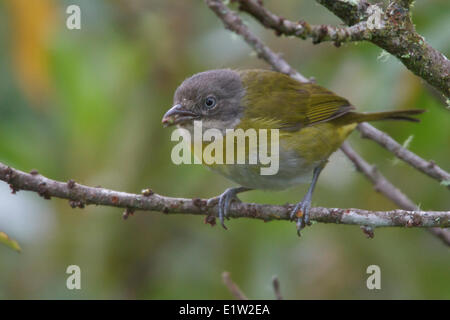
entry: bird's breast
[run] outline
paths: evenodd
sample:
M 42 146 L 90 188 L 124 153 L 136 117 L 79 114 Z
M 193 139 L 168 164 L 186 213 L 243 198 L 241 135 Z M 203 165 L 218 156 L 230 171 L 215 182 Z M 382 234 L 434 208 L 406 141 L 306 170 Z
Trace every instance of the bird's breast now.
M 211 153 L 204 152 L 208 142 L 203 142 L 203 154 L 197 154 L 197 158 L 203 157 L 203 163 L 212 170 L 219 173 L 242 186 L 257 189 L 282 190 L 303 183 L 309 183 L 312 178 L 312 173 L 315 167 L 327 160 L 330 155 L 337 149 L 353 129 L 354 125 L 346 127 L 337 127 L 333 124 L 327 123 L 323 123 L 309 127 L 293 132 L 279 131 L 279 136 L 275 142 L 271 140 L 272 136 L 267 138 L 267 144 L 262 152 L 270 151 L 270 163 L 261 163 L 251 164 L 250 159 L 255 158 L 259 159 L 262 144 L 260 140 L 253 147 L 247 142 L 241 145 L 234 143 L 231 147 L 227 147 L 227 136 L 222 137 L 222 141 L 216 140 L 221 146 L 223 157 L 223 163 L 206 164 L 205 160 L 211 163 Z M 238 152 L 243 152 L 245 161 L 240 164 L 236 162 Z M 273 174 L 263 174 L 262 169 L 270 167 L 276 169 Z M 227 162 L 226 155 L 231 149 L 234 155 L 233 162 Z M 276 155 L 272 154 L 276 149 Z
M 312 171 L 318 163 L 308 161 L 296 152 L 292 150 L 288 151 L 280 148 L 278 159 L 274 159 L 272 163 L 264 165 L 260 163 L 256 164 L 215 164 L 208 167 L 212 170 L 219 173 L 242 186 L 254 189 L 277 190 L 281 190 L 303 183 L 310 183 L 312 176 Z M 277 171 L 273 174 L 262 174 L 262 169 L 277 165 Z M 277 164 L 273 163 L 275 161 L 279 162 Z

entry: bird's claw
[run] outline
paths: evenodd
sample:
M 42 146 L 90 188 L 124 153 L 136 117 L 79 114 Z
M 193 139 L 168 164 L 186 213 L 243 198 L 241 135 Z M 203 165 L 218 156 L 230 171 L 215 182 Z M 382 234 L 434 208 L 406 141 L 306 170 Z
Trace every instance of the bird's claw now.
M 311 205 L 311 201 L 305 200 L 303 200 L 297 204 L 291 212 L 290 217 L 291 221 L 293 221 L 296 217 L 297 221 L 296 224 L 298 237 L 299 236 L 301 236 L 301 231 L 306 225 L 310 225 L 310 219 L 309 212 Z
M 236 201 L 240 202 L 236 195 L 238 193 L 236 189 L 237 188 L 229 188 L 225 190 L 226 191 L 217 197 L 213 198 L 212 198 L 207 201 L 207 205 L 214 205 L 218 203 L 218 216 L 221 224 L 223 228 L 227 230 L 227 228 L 224 223 L 225 218 L 229 219 L 228 218 L 228 212 L 230 205 L 232 201 Z
M 220 197 L 221 196 L 216 196 L 218 197 L 214 197 L 207 200 L 207 206 L 210 207 L 217 205 L 219 201 Z

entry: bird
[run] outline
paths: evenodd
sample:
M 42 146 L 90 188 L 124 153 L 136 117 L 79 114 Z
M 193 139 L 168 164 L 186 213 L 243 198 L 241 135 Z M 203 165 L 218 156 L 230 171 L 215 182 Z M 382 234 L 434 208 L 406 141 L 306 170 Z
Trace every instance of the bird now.
M 426 111 L 419 109 L 388 111 L 369 113 L 356 112 L 354 107 L 348 100 L 317 84 L 300 82 L 285 74 L 276 71 L 260 69 L 216 69 L 197 73 L 184 80 L 175 91 L 172 106 L 163 116 L 162 123 L 165 127 L 176 126 L 193 135 L 196 121 L 201 121 L 202 130 L 216 129 L 226 137 L 230 129 L 278 130 L 279 135 L 278 148 L 278 172 L 269 176 L 260 174 L 261 163 L 251 164 L 221 163 L 205 164 L 211 170 L 221 174 L 240 186 L 228 188 L 218 197 L 218 216 L 222 226 L 226 229 L 224 221 L 228 213 L 231 201 L 239 201 L 237 194 L 254 189 L 269 190 L 283 190 L 304 183 L 309 183 L 309 187 L 302 199 L 293 208 L 290 213 L 291 220 L 295 220 L 298 235 L 305 226 L 310 224 L 310 210 L 313 193 L 320 174 L 326 165 L 331 154 L 337 150 L 356 127 L 358 123 L 381 120 L 404 120 L 418 122 L 413 116 Z M 250 151 L 246 150 L 246 159 L 250 157 Z M 190 141 L 193 150 L 194 141 Z

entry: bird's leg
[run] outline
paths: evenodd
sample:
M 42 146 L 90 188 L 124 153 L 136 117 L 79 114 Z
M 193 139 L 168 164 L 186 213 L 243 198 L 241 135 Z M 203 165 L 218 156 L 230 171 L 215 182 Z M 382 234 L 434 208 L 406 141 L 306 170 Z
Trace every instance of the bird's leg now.
M 317 181 L 320 174 L 325 165 L 325 162 L 316 167 L 313 172 L 313 176 L 312 181 L 305 196 L 294 208 L 291 212 L 290 217 L 292 221 L 297 216 L 297 232 L 300 237 L 300 232 L 305 226 L 310 224 L 309 210 L 311 206 L 312 195 Z M 299 212 L 301 212 L 301 216 L 298 215 Z
M 241 201 L 235 196 L 239 193 L 251 190 L 250 188 L 244 187 L 236 187 L 234 188 L 230 188 L 226 189 L 223 193 L 216 198 L 211 198 L 213 199 L 208 200 L 208 205 L 212 205 L 212 203 L 218 200 L 218 203 L 219 219 L 223 228 L 227 229 L 224 223 L 224 218 L 227 217 L 229 207 L 231 202 L 234 200 Z

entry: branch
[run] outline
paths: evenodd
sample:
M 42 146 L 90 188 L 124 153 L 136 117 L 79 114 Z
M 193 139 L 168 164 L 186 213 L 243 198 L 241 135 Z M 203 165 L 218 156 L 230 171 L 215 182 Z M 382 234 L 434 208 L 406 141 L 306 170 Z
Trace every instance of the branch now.
M 336 27 L 328 25 L 312 25 L 303 20 L 296 22 L 290 21 L 276 15 L 268 10 L 257 0 L 238 0 L 240 5 L 239 10 L 247 12 L 259 21 L 263 26 L 275 30 L 276 35 L 296 36 L 302 39 L 312 38 L 314 45 L 324 41 L 333 41 L 337 47 L 343 42 L 354 41 L 371 40 L 372 34 L 368 29 L 365 20 L 350 27 Z
M 393 1 L 384 11 L 378 7 L 380 14 L 380 26 L 369 28 L 366 21 L 371 13 L 371 6 L 364 0 L 357 1 L 337 0 L 316 0 L 327 8 L 346 23 L 349 27 L 337 27 L 326 25 L 313 26 L 303 21 L 296 22 L 290 21 L 276 15 L 264 8 L 261 1 L 253 0 L 237 0 L 240 5 L 239 9 L 248 13 L 266 27 L 274 30 L 279 35 L 296 36 L 303 39 L 308 37 L 313 39 L 314 44 L 324 41 L 334 41 L 338 47 L 342 42 L 353 41 L 369 41 L 397 57 L 409 70 L 443 93 L 445 97 L 450 97 L 450 62 L 446 56 L 429 45 L 421 35 L 416 32 L 410 13 L 409 8 L 412 1 L 406 0 Z
M 373 140 L 383 147 L 392 152 L 395 156 L 409 164 L 413 167 L 431 177 L 443 183 L 450 181 L 450 174 L 441 168 L 433 161 L 427 161 L 407 149 L 397 142 L 390 136 L 367 123 L 362 123 L 358 125 L 358 129 L 361 133 L 361 137 Z M 450 184 L 448 187 L 450 190 Z
M 218 214 L 217 204 L 208 206 L 206 199 L 189 199 L 165 197 L 157 194 L 149 190 L 145 190 L 141 195 L 122 192 L 101 188 L 90 187 L 76 183 L 72 180 L 68 182 L 60 182 L 44 177 L 36 172 L 26 173 L 0 163 L 0 179 L 9 184 L 14 193 L 21 190 L 34 191 L 47 200 L 53 197 L 67 199 L 73 208 L 77 207 L 82 208 L 92 204 L 122 208 L 126 209 L 125 213 L 127 216 L 136 210 L 151 211 L 158 211 L 167 214 L 188 214 L 214 216 Z M 374 228 L 379 227 L 397 226 L 402 227 L 450 227 L 450 212 L 410 210 L 376 211 L 371 211 L 353 208 L 349 209 L 316 207 L 311 209 L 311 219 L 318 222 L 369 226 Z M 235 203 L 230 206 L 229 217 L 234 218 L 239 218 L 243 217 L 259 219 L 264 221 L 279 220 L 290 220 L 290 212 L 295 205 L 290 204 L 282 206 L 276 205 L 267 205 L 251 203 Z
M 304 83 L 310 81 L 294 69 L 279 56 L 272 51 L 265 45 L 262 42 L 257 36 L 253 34 L 238 16 L 232 12 L 219 0 L 206 0 L 206 4 L 211 8 L 222 21 L 224 24 L 226 29 L 230 30 L 243 37 L 246 42 L 255 50 L 259 58 L 266 60 L 270 65 L 275 66 L 277 70 L 288 75 L 297 80 Z
M 348 142 L 344 142 L 341 147 L 341 149 L 348 158 L 352 161 L 355 166 L 357 170 L 364 174 L 372 183 L 376 191 L 381 193 L 393 202 L 399 207 L 408 210 L 417 210 L 418 208 L 402 191 L 397 188 L 391 183 L 378 171 L 376 167 L 368 163 L 359 155 L 356 152 L 353 148 L 351 148 Z
M 407 210 L 418 210 L 419 208 L 400 190 L 391 183 L 377 170 L 375 166 L 369 164 L 351 148 L 346 141 L 341 147 L 341 149 L 354 164 L 357 170 L 364 174 L 374 185 L 375 190 L 379 192 L 396 204 L 398 206 Z M 445 229 L 436 228 L 428 229 L 431 233 L 440 238 L 446 245 L 450 246 L 450 231 Z
M 450 232 L 448 229 L 436 228 L 431 228 L 427 230 L 434 235 L 442 240 L 442 242 L 450 246 Z
M 232 280 L 229 272 L 223 272 L 222 274 L 222 278 L 224 283 L 227 287 L 230 292 L 236 299 L 241 300 L 248 300 L 248 298 L 246 296 L 236 284 Z
M 248 300 L 247 296 L 245 295 L 239 287 L 231 278 L 230 273 L 226 271 L 222 273 L 222 278 L 224 283 L 230 292 L 236 299 L 241 300 Z M 279 300 L 283 300 L 283 298 L 281 294 L 279 281 L 277 276 L 275 275 L 272 279 L 272 283 L 276 299 Z
M 277 300 L 283 300 L 283 297 L 281 293 L 280 287 L 280 283 L 278 278 L 275 274 L 272 279 L 272 283 L 274 291 L 275 296 Z

